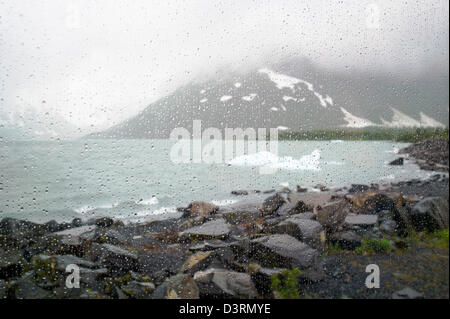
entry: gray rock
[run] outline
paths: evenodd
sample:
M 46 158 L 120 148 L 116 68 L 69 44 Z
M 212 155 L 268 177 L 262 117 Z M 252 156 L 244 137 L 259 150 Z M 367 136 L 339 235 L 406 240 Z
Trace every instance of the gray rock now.
M 393 293 L 392 296 L 393 299 L 423 299 L 424 297 L 425 296 L 421 293 L 420 293 L 409 287 L 407 287 L 399 291 Z
M 397 224 L 394 220 L 390 219 L 386 219 L 388 220 L 384 220 L 380 225 L 380 231 L 389 235 L 394 235 L 397 231 Z
M 163 283 L 157 287 L 152 296 L 153 299 L 199 299 L 199 289 L 196 283 L 190 275 L 186 274 L 179 274 L 169 278 Z
M 130 270 L 135 270 L 137 263 L 137 254 L 129 250 L 108 244 L 102 244 L 100 249 L 101 249 L 100 263 L 105 266 L 112 271 L 121 273 L 126 272 Z
M 251 278 L 254 283 L 255 287 L 260 295 L 269 297 L 269 298 L 273 297 L 272 294 L 272 276 L 281 274 L 283 268 L 266 268 L 263 267 L 259 268 L 251 274 Z
M 287 234 L 292 236 L 314 248 L 319 249 L 323 248 L 325 241 L 325 233 L 323 228 L 321 224 L 316 221 L 307 219 L 302 219 L 295 216 L 287 219 L 275 226 L 274 232 L 281 234 Z
M 275 194 L 265 199 L 263 203 L 260 208 L 261 212 L 262 210 L 263 215 L 268 215 L 273 213 L 287 201 L 278 193 Z
M 184 211 L 183 217 L 192 217 L 201 216 L 206 217 L 214 214 L 218 211 L 219 207 L 218 206 L 211 203 L 199 201 L 195 201 L 189 204 L 189 205 Z
M 255 239 L 251 241 L 251 251 L 250 255 L 261 263 L 262 266 L 269 267 L 294 268 L 304 269 L 313 267 L 317 267 L 320 255 L 318 251 L 312 248 L 306 244 L 299 241 L 295 238 L 286 234 L 276 234 Z
M 198 272 L 194 275 L 194 279 L 200 290 L 200 296 L 207 298 L 225 298 L 229 297 L 238 298 L 256 298 L 258 294 L 249 274 L 221 269 L 212 268 L 205 271 Z
M 236 195 L 248 195 L 248 191 L 246 190 L 235 190 L 231 192 L 231 194 Z
M 421 231 L 426 230 L 432 232 L 439 229 L 448 228 L 449 226 L 449 209 L 448 202 L 445 198 L 439 197 L 427 197 L 418 202 L 412 209 L 410 215 L 410 219 L 413 226 L 416 230 Z
M 198 239 L 222 239 L 228 237 L 230 233 L 230 228 L 226 222 L 223 218 L 218 218 L 220 219 L 213 220 L 205 223 L 199 226 L 194 227 L 186 230 L 179 235 L 183 238 Z
M 83 226 L 81 227 L 77 227 L 54 233 L 46 237 L 47 252 L 51 254 L 72 254 L 78 256 L 83 256 L 86 245 L 92 238 L 85 236 L 92 233 L 96 226 Z
M 155 285 L 153 283 L 149 282 L 142 282 L 132 281 L 130 282 L 129 282 L 125 285 L 121 286 L 121 290 L 130 298 L 135 299 L 150 299 L 155 289 Z
M 80 280 L 81 282 L 89 285 L 94 284 L 98 281 L 107 276 L 109 272 L 108 269 L 104 268 L 96 269 L 92 269 L 81 267 L 80 268 Z
M 404 158 L 402 157 L 400 157 L 390 162 L 389 165 L 397 165 L 399 166 L 404 164 Z
M 16 299 L 47 299 L 51 297 L 51 293 L 48 291 L 41 288 L 37 285 L 28 280 L 18 280 L 18 281 L 14 283 L 13 287 L 14 295 Z
M 349 231 L 344 231 L 333 233 L 329 236 L 328 241 L 339 245 L 339 247 L 352 250 L 356 248 L 361 246 L 361 243 L 362 237 L 354 231 L 348 230 Z
M 323 206 L 318 206 L 315 208 L 316 220 L 326 228 L 332 231 L 336 230 L 340 226 L 344 223 L 346 217 L 350 211 L 350 207 L 349 203 L 344 200 L 334 202 L 330 202 Z
M 352 214 L 350 212 L 345 218 L 345 224 L 350 227 L 354 226 L 358 226 L 363 228 L 372 227 L 376 225 L 378 221 L 378 216 L 376 215 L 353 214 Z
M 95 219 L 94 224 L 99 227 L 109 227 L 113 225 L 114 224 L 114 220 L 112 218 L 108 217 L 102 217 Z
M 197 250 L 203 251 L 207 251 L 214 250 L 218 248 L 223 248 L 228 247 L 231 245 L 228 243 L 224 242 L 220 240 L 207 240 L 202 242 L 193 244 L 189 248 L 189 250 L 194 251 L 199 251 Z

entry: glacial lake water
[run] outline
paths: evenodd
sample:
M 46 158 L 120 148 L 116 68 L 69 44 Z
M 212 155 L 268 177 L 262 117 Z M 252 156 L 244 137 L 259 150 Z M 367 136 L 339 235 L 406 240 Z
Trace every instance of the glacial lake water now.
M 389 166 L 389 162 L 398 157 L 395 152 L 408 144 L 379 141 L 281 141 L 278 145 L 278 156 L 264 152 L 238 157 L 229 162 L 216 164 L 194 163 L 174 163 L 170 157 L 170 151 L 175 142 L 168 140 L 77 140 L 73 141 L 58 141 L 0 142 L 0 218 L 13 217 L 43 222 L 53 219 L 60 221 L 68 221 L 76 217 L 85 219 L 97 216 L 110 216 L 128 221 L 140 221 L 174 214 L 177 206 L 185 206 L 193 200 L 213 201 L 219 205 L 244 198 L 234 196 L 229 193 L 237 189 L 256 190 L 279 189 L 285 185 L 293 189 L 298 185 L 309 188 L 320 183 L 329 186 L 347 186 L 353 183 L 376 183 L 381 184 L 413 178 L 427 178 L 432 173 L 419 170 L 418 166 L 409 161 L 402 166 Z M 271 168 L 273 173 L 262 173 L 261 167 Z

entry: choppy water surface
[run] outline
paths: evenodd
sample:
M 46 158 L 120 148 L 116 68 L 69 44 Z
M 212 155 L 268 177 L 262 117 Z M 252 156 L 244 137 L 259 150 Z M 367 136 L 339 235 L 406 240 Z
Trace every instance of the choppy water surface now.
M 128 220 L 141 220 L 176 212 L 174 207 L 186 205 L 193 200 L 215 201 L 219 204 L 238 199 L 229 194 L 234 189 L 262 190 L 278 188 L 282 185 L 311 187 L 319 183 L 331 186 L 342 186 L 354 183 L 382 183 L 411 178 L 426 178 L 431 173 L 422 171 L 415 165 L 407 161 L 404 166 L 388 166 L 388 162 L 396 158 L 396 151 L 408 144 L 387 142 L 347 141 L 287 141 L 279 142 L 278 156 L 264 152 L 237 157 L 228 163 L 216 164 L 191 163 L 177 164 L 170 160 L 170 150 L 174 142 L 167 140 L 77 140 L 79 141 L 4 142 L 0 143 L 0 184 L 0 217 L 9 216 L 37 221 L 58 220 L 69 220 L 75 217 L 87 218 L 100 215 L 105 215 Z M 261 167 L 276 169 L 274 174 L 261 174 Z

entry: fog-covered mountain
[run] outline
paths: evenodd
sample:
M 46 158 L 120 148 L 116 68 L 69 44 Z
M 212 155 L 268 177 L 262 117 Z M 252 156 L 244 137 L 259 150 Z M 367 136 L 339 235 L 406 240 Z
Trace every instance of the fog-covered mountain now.
M 183 127 L 191 130 L 193 120 L 202 120 L 202 127 L 231 128 L 278 128 L 292 131 L 325 128 L 378 126 L 383 127 L 441 127 L 448 126 L 449 116 L 448 110 L 449 96 L 448 91 L 449 79 L 447 73 L 409 76 L 394 76 L 389 74 L 361 72 L 360 73 L 331 70 L 318 67 L 305 60 L 294 60 L 272 65 L 264 65 L 245 73 L 216 72 L 214 78 L 205 79 L 181 87 L 171 94 L 156 101 L 135 116 L 105 131 L 92 134 L 88 137 L 111 138 L 166 138 L 175 127 Z
M 0 138 L 3 140 L 45 140 L 61 138 L 72 138 L 80 135 L 81 133 L 77 127 L 66 120 L 56 112 L 48 111 L 44 109 L 37 108 L 30 106 L 22 108 L 18 108 L 12 111 L 7 111 L 0 109 Z

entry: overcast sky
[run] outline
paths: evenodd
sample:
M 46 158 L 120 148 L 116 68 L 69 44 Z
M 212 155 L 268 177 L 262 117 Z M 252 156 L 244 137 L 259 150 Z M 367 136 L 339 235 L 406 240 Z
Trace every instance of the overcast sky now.
M 336 1 L 324 0 L 224 1 L 202 0 L 177 1 L 59 0 L 0 0 L 0 107 L 5 111 L 32 106 L 45 111 L 58 112 L 67 120 L 79 126 L 99 129 L 117 122 L 141 110 L 151 102 L 190 80 L 208 75 L 224 65 L 239 70 L 276 57 L 304 55 L 325 66 L 337 68 L 345 67 L 400 72 L 420 72 L 433 64 L 448 69 L 448 47 L 449 9 L 447 0 L 399 1 Z

